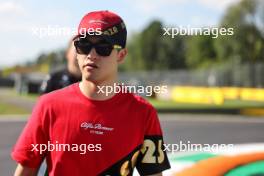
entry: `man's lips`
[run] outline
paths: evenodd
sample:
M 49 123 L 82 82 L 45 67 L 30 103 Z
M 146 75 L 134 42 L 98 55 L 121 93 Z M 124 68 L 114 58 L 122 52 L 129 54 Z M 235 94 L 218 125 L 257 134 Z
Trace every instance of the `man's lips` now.
M 98 66 L 96 64 L 92 63 L 89 63 L 87 64 L 84 65 L 85 69 L 86 67 L 89 68 L 98 68 Z

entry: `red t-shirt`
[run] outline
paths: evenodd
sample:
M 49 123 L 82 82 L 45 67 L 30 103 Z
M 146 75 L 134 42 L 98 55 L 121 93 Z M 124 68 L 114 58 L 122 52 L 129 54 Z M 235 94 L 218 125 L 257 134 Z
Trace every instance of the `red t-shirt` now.
M 22 165 L 33 168 L 38 168 L 45 157 L 47 161 L 48 172 L 50 176 L 80 176 L 111 175 L 115 176 L 122 175 L 132 175 L 133 168 L 137 166 L 138 172 L 142 175 L 148 175 L 158 173 L 170 167 L 166 153 L 164 151 L 162 133 L 156 111 L 150 104 L 140 97 L 130 93 L 119 93 L 110 99 L 103 101 L 92 100 L 84 96 L 79 89 L 79 84 L 77 83 L 67 87 L 47 94 L 40 97 L 38 102 L 35 107 L 30 118 L 16 144 L 12 152 L 12 158 Z

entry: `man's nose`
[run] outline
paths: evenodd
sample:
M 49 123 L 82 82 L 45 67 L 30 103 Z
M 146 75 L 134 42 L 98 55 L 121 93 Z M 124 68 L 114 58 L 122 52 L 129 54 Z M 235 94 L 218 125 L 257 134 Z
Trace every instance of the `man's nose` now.
M 96 48 L 92 48 L 88 55 L 87 56 L 88 59 L 93 61 L 97 59 L 98 57 L 98 55 L 95 49 Z

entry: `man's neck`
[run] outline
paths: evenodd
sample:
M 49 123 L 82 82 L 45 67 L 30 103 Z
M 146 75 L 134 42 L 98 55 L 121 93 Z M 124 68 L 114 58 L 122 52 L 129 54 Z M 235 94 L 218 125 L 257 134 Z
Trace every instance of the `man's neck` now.
M 106 93 L 105 91 L 100 91 L 100 89 L 103 90 L 101 89 L 105 90 L 105 86 L 110 86 L 114 87 L 114 85 L 118 82 L 115 80 L 113 80 L 105 82 L 99 84 L 89 81 L 85 80 L 83 80 L 79 83 L 79 87 L 82 93 L 87 97 L 93 100 L 102 100 L 100 101 L 106 100 L 111 98 L 115 95 L 114 91 Z

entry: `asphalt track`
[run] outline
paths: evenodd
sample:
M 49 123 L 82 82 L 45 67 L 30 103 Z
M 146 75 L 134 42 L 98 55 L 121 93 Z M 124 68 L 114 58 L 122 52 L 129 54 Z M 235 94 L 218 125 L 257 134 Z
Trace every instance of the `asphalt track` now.
M 264 141 L 264 118 L 258 118 L 238 116 L 216 115 L 200 115 L 178 114 L 162 114 L 160 116 L 162 128 L 163 128 L 165 143 L 170 144 L 178 144 L 181 140 L 184 142 L 190 141 L 190 143 L 195 144 L 233 144 L 256 143 Z M 1 116 L 0 121 L 0 176 L 5 176 L 12 175 L 15 168 L 16 164 L 15 162 L 11 160 L 10 155 L 11 149 L 18 137 L 22 129 L 26 122 L 26 117 L 22 118 L 21 117 L 7 116 Z

